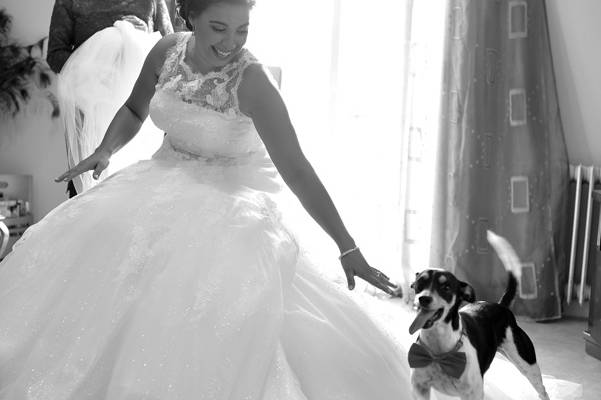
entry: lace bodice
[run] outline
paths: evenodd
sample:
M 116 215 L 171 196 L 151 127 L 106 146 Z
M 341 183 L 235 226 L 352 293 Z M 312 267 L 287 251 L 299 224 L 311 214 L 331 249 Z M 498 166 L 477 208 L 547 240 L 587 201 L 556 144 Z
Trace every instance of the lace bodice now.
M 184 60 L 187 44 L 193 33 L 183 32 L 178 34 L 176 43 L 168 54 L 157 83 L 155 94 L 150 103 L 150 116 L 155 125 L 167 133 L 165 142 L 154 158 L 176 157 L 181 159 L 200 158 L 211 159 L 216 158 L 241 159 L 266 153 L 264 147 L 254 127 L 252 120 L 241 112 L 239 108 L 237 92 L 245 67 L 258 61 L 244 48 L 238 58 L 218 71 L 212 71 L 206 74 L 194 73 Z

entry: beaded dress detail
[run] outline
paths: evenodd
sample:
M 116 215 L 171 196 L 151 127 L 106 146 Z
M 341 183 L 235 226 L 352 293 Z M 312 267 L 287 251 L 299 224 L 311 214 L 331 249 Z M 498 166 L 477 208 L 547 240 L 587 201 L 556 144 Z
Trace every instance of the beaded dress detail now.
M 290 229 L 285 228 L 276 198 L 283 185 L 250 118 L 239 112 L 237 90 L 246 67 L 258 61 L 246 50 L 242 50 L 236 60 L 219 71 L 195 75 L 183 59 L 190 34 L 179 33 L 177 43 L 169 52 L 149 108 L 152 121 L 167 133 L 161 148 L 150 160 L 141 161 L 118 172 L 79 196 L 62 203 L 28 231 L 0 265 L 0 400 L 193 400 L 359 400 L 410 399 L 407 360 L 344 290 L 324 279 L 318 268 L 340 268 L 334 258 L 331 266 L 314 267 L 302 253 Z

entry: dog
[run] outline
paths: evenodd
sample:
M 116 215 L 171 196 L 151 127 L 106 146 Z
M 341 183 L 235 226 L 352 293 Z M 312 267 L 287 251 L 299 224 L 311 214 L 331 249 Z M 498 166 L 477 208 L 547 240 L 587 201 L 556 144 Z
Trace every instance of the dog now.
M 426 400 L 430 398 L 431 387 L 450 396 L 457 396 L 464 400 L 480 400 L 484 399 L 483 378 L 498 351 L 514 364 L 522 374 L 526 376 L 537 392 L 541 400 L 549 399 L 543 383 L 533 344 L 527 334 L 518 326 L 514 315 L 509 308 L 516 293 L 517 283 L 521 275 L 521 264 L 512 246 L 501 237 L 488 230 L 487 239 L 501 260 L 508 273 L 508 285 L 498 304 L 482 301 L 476 302 L 475 291 L 469 284 L 459 280 L 450 272 L 440 269 L 428 269 L 418 273 L 411 287 L 415 292 L 415 304 L 419 312 L 409 329 L 410 335 L 420 330 L 417 342 L 412 345 L 409 354 L 413 399 Z M 468 303 L 461 308 L 463 302 Z

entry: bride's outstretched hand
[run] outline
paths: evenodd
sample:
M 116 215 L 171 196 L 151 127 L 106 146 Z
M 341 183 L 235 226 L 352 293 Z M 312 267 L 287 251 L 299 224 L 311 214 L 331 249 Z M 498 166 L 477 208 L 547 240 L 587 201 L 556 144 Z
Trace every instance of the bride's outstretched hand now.
M 393 296 L 396 296 L 397 286 L 390 281 L 388 276 L 377 269 L 370 266 L 365 259 L 361 252 L 357 250 L 342 257 L 341 263 L 347 279 L 349 290 L 353 290 L 355 286 L 355 281 L 354 277 L 356 276 L 366 281 L 372 285 Z
M 55 179 L 55 182 L 60 182 L 62 181 L 67 182 L 71 180 L 75 177 L 87 171 L 93 170 L 93 179 L 98 179 L 102 171 L 108 167 L 110 155 L 108 153 L 101 151 L 96 151 L 91 155 L 77 164 L 77 165 L 64 173 Z

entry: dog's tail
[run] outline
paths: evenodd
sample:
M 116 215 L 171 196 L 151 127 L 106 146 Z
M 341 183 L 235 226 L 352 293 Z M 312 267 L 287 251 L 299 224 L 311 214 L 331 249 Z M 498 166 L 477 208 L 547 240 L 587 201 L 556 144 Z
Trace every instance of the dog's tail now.
M 498 303 L 506 307 L 509 307 L 515 297 L 517 289 L 517 280 L 514 275 L 510 270 L 508 273 L 508 284 L 506 290 Z
M 508 273 L 508 285 L 506 290 L 499 302 L 502 305 L 508 307 L 511 303 L 516 295 L 518 280 L 521 279 L 521 262 L 515 251 L 506 239 L 496 234 L 489 230 L 487 233 L 487 238 L 492 247 L 494 248 L 503 265 Z

